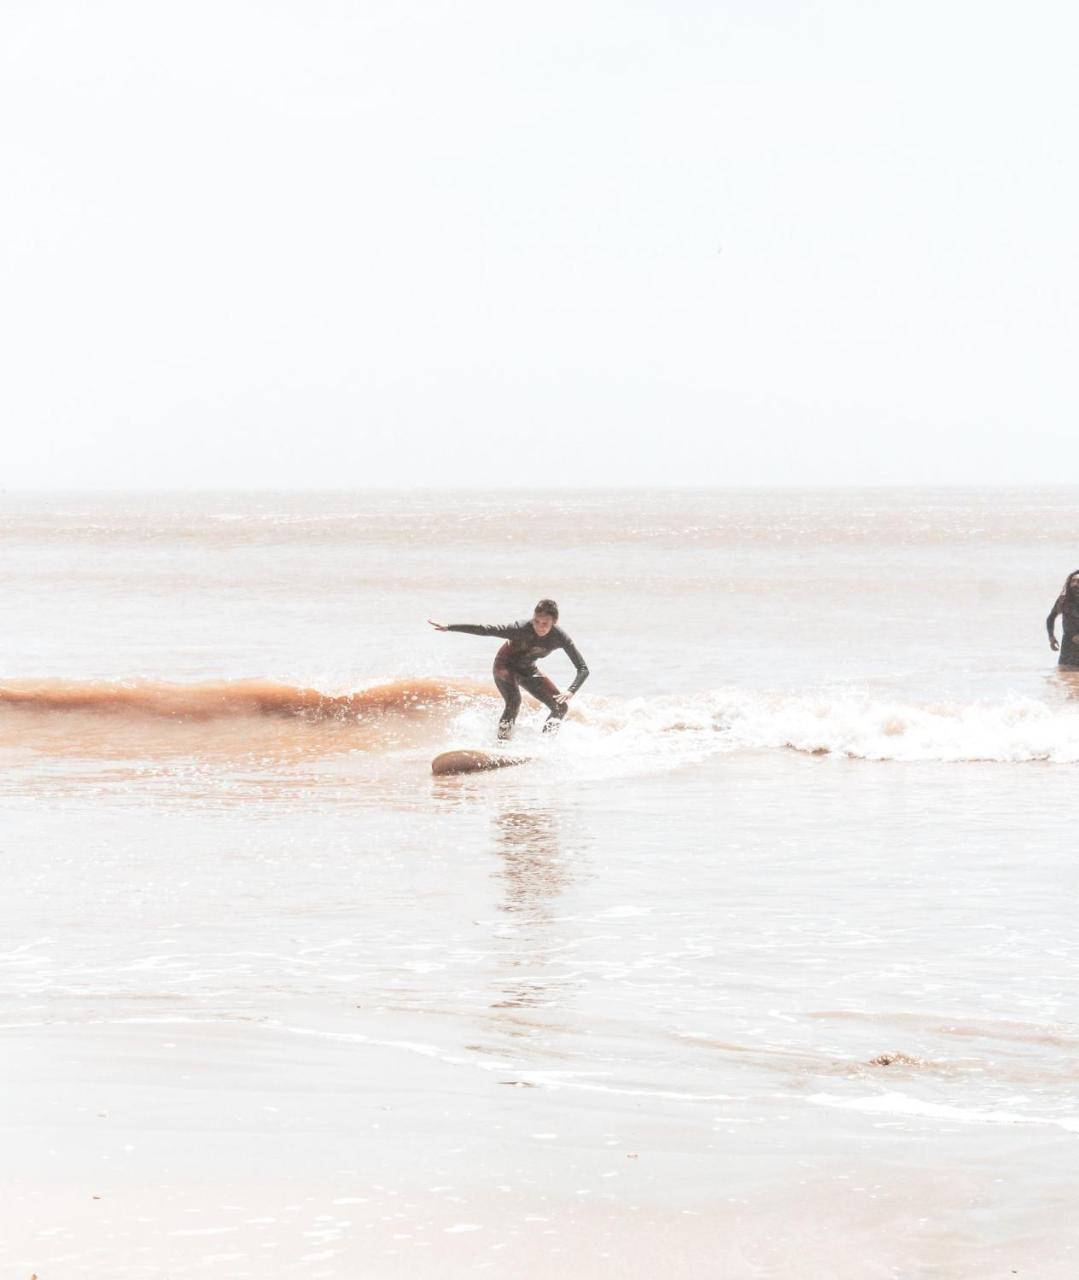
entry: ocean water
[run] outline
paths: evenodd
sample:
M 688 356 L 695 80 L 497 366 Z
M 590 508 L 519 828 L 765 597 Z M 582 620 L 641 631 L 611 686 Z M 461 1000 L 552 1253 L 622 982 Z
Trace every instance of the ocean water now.
M 1075 770 L 1079 757 L 1079 686 L 1048 649 L 1043 620 L 1078 555 L 1079 489 L 89 495 L 0 495 L 0 860 L 0 1027 L 8 1080 L 0 1110 L 0 1183 L 12 1220 L 0 1239 L 0 1276 L 363 1275 L 628 1275 L 1075 1276 L 1079 1265 L 1072 1199 L 1079 1153 Z M 503 622 L 526 616 L 539 596 L 553 596 L 592 673 L 557 738 L 540 737 L 543 711 L 526 706 L 515 742 L 528 764 L 470 778 L 432 778 L 434 754 L 492 743 L 499 705 L 489 675 L 496 642 L 432 630 L 424 621 Z M 560 685 L 572 670 L 559 654 L 545 668 Z

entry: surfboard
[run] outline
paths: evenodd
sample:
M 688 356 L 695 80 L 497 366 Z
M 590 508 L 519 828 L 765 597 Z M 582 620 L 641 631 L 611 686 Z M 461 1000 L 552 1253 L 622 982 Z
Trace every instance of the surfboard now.
M 437 776 L 473 773 L 523 764 L 529 761 L 531 757 L 506 755 L 479 749 L 459 749 L 440 754 L 432 760 L 432 773 Z

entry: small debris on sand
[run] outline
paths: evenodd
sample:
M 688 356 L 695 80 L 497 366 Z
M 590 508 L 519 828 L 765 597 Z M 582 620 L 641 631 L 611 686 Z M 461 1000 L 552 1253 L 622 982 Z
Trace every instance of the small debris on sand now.
M 869 1060 L 868 1065 L 882 1067 L 897 1065 L 915 1066 L 920 1064 L 920 1060 L 909 1055 L 898 1052 L 885 1052 Z

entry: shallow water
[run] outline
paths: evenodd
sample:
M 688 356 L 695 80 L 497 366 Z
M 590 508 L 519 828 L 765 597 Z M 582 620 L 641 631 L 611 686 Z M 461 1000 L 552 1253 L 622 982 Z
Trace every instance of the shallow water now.
M 4 1183 L 22 1224 L 0 1247 L 10 1274 L 135 1275 L 192 1275 L 222 1264 L 185 1222 L 228 1236 L 228 1274 L 471 1274 L 648 1274 L 657 1230 L 668 1269 L 695 1276 L 722 1229 L 724 1275 L 861 1275 L 1074 1274 L 1070 1196 L 1079 1138 L 1072 802 L 1079 705 L 1045 644 L 1043 620 L 1068 569 L 1076 491 L 710 494 L 196 496 L 2 499 L 0 556 L 7 612 L 0 718 L 3 896 L 0 1021 L 9 1052 Z M 594 672 L 554 741 L 527 710 L 515 742 L 530 764 L 470 778 L 432 778 L 428 761 L 441 749 L 489 744 L 498 707 L 486 680 L 494 643 L 427 629 L 423 620 L 508 621 L 550 594 Z M 356 1201 L 316 1249 L 282 1206 Z M 84 1216 L 102 1179 L 123 1209 L 105 1228 Z M 473 1215 L 444 1220 L 444 1185 L 456 1186 Z M 123 1116 L 127 1140 L 110 1145 L 98 1113 Z M 159 1146 L 175 1112 L 192 1139 Z M 252 1219 L 275 1204 L 271 1250 Z M 391 1191 L 413 1205 L 402 1219 L 384 1211 Z M 529 1235 L 535 1216 L 556 1223 L 555 1235 Z M 225 1207 L 238 1198 L 249 1208 L 245 1227 Z M 193 1153 L 216 1143 L 212 1171 Z

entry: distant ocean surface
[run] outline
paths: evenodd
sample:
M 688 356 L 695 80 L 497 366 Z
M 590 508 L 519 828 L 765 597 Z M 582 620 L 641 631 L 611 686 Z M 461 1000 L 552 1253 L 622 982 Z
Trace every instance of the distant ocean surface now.
M 20 1092 L 42 1059 L 91 1063 L 114 1040 L 178 1028 L 196 1059 L 218 1035 L 235 1036 L 240 1091 L 270 1041 L 327 1057 L 290 1065 L 292 1086 L 318 1096 L 323 1069 L 341 1072 L 342 1134 L 360 1132 L 349 1102 L 415 1068 L 427 1143 L 443 1171 L 389 1153 L 406 1143 L 388 1103 L 370 1161 L 355 1152 L 326 1168 L 267 1103 L 258 1142 L 290 1144 L 293 1175 L 310 1188 L 343 1168 L 336 1191 L 356 1207 L 314 1252 L 277 1206 L 276 1227 L 242 1227 L 177 1179 L 174 1164 L 134 1137 L 113 1197 L 151 1193 L 232 1244 L 227 1275 L 471 1275 L 501 1231 L 496 1275 L 627 1275 L 612 1227 L 586 1229 L 583 1212 L 713 1215 L 731 1250 L 722 1275 L 848 1275 L 836 1242 L 849 1241 L 851 1276 L 1069 1275 L 1079 1272 L 1071 1197 L 1079 1153 L 1075 770 L 1079 757 L 1079 677 L 1058 672 L 1043 621 L 1079 553 L 1079 488 L 1046 489 L 87 495 L 0 494 L 1 1031 L 10 1061 L 3 1186 L 20 1197 L 22 1227 L 0 1241 L 2 1273 L 117 1277 L 203 1274 L 213 1255 L 162 1210 L 163 1235 L 143 1238 L 131 1220 L 55 1234 L 54 1165 L 29 1149 Z M 525 706 L 516 738 L 533 762 L 485 776 L 432 779 L 429 760 L 444 749 L 492 745 L 499 706 L 489 674 L 497 642 L 431 630 L 424 621 L 504 623 L 527 616 L 540 596 L 552 597 L 592 672 L 556 739 L 540 738 L 544 712 Z M 118 1055 L 111 1088 L 181 1088 L 162 1048 Z M 37 1098 L 68 1171 L 102 1158 L 57 1111 L 60 1085 Z M 579 1233 L 570 1256 L 554 1235 L 529 1235 L 537 1205 L 565 1197 L 552 1221 Z M 442 1222 L 442 1184 L 503 1202 Z M 254 1204 L 240 1141 L 217 1158 Z M 406 1239 L 385 1211 L 391 1195 L 412 1198 Z M 665 1260 L 671 1275 L 706 1275 L 689 1249 Z M 573 670 L 559 654 L 544 669 L 562 686 Z

